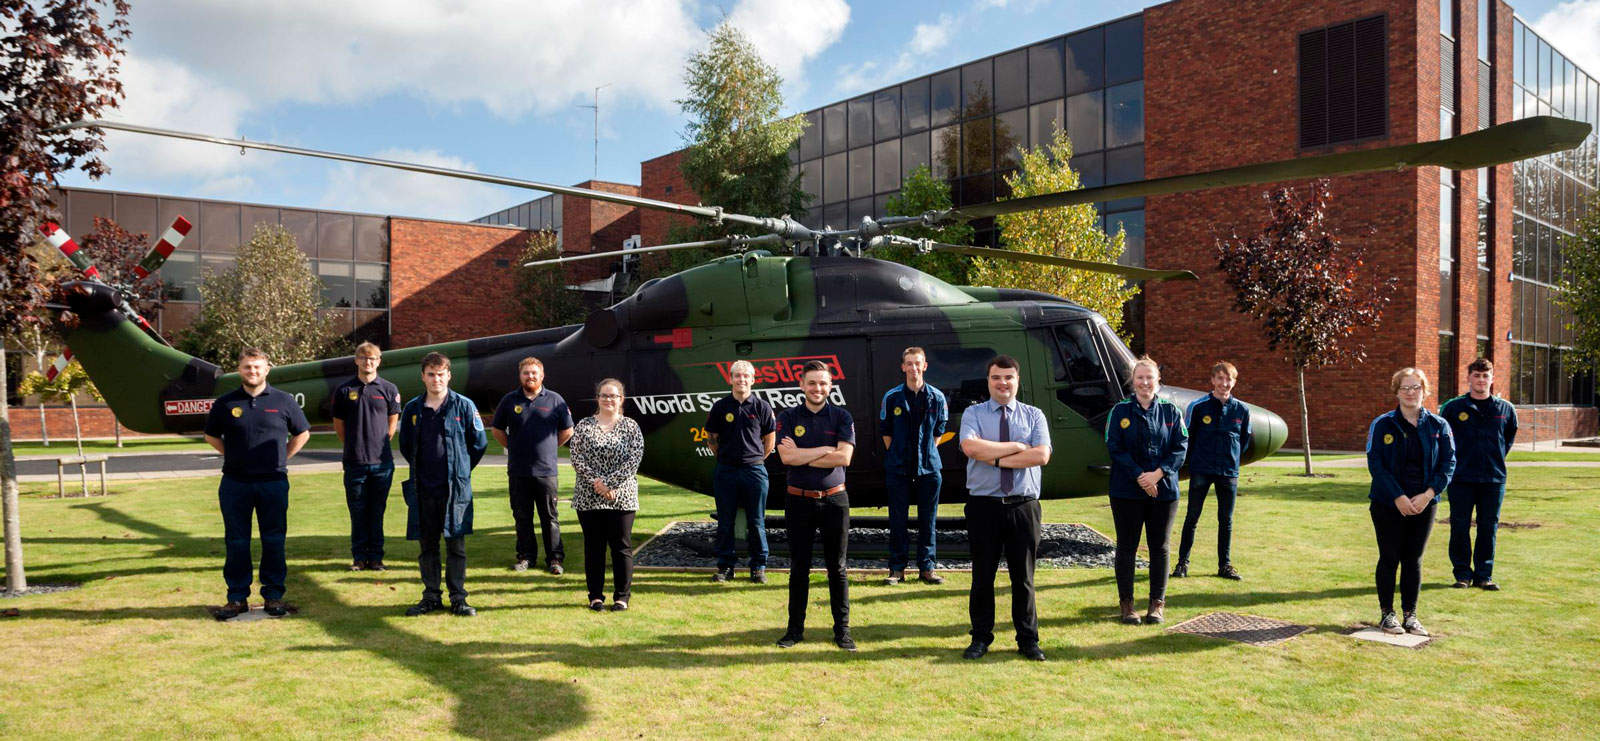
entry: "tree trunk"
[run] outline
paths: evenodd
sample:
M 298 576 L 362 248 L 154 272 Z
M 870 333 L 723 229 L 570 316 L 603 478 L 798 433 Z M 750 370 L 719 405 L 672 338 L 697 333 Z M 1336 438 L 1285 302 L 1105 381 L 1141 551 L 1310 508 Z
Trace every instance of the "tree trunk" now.
M 1297 364 L 1297 378 L 1302 428 L 1302 437 L 1304 460 L 1305 476 L 1312 476 L 1314 472 L 1310 450 L 1309 433 L 1309 421 L 1304 378 L 1304 364 Z
M 42 374 L 46 369 L 44 363 L 45 354 L 39 329 L 35 326 L 33 340 L 35 347 L 34 352 L 36 363 L 36 370 Z M 44 395 L 39 396 L 38 406 L 42 444 L 47 447 L 50 443 L 48 435 Z
M 120 421 L 119 421 L 113 411 L 113 426 L 115 438 L 115 446 L 120 449 L 123 445 Z
M 7 370 L 4 344 L 0 341 L 0 502 L 3 506 L 6 578 L 7 589 L 13 593 L 25 592 L 28 588 L 23 561 L 23 554 L 20 530 L 19 495 L 14 454 L 12 447 L 8 402 L 4 390 L 7 386 Z
M 69 399 L 73 414 L 77 452 L 80 459 L 84 456 L 83 442 L 76 401 L 76 394 L 69 393 Z M 80 463 L 81 495 L 87 499 L 87 466 Z
M 48 435 L 45 405 L 41 396 L 38 406 L 40 425 L 42 445 L 48 447 L 50 443 Z

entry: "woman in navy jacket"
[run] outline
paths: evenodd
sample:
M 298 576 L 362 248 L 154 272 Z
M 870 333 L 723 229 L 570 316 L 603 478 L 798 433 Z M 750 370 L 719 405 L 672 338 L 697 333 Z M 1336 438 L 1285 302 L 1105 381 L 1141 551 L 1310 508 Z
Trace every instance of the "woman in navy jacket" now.
M 1374 579 L 1381 610 L 1380 627 L 1389 634 L 1409 633 L 1427 637 L 1428 633 L 1415 615 L 1421 578 L 1421 562 L 1435 518 L 1439 495 L 1449 483 L 1456 464 L 1452 431 L 1444 419 L 1421 406 L 1430 386 L 1425 372 L 1415 368 L 1402 368 L 1391 377 L 1391 388 L 1398 400 L 1397 408 L 1376 418 L 1369 427 L 1366 446 L 1368 466 L 1372 480 L 1369 494 L 1371 516 L 1380 550 Z M 1393 606 L 1396 566 L 1400 571 L 1401 606 L 1404 620 L 1397 619 Z
M 1170 538 L 1178 504 L 1178 473 L 1186 454 L 1188 439 L 1182 411 L 1170 401 L 1158 397 L 1160 374 L 1156 362 L 1143 356 L 1134 364 L 1132 380 L 1135 395 L 1116 404 L 1108 414 L 1105 441 L 1112 462 L 1109 493 L 1116 531 L 1115 572 L 1119 595 L 1121 620 L 1128 625 L 1163 623 Z M 1136 554 L 1142 529 L 1147 536 L 1149 553 L 1150 595 L 1148 610 L 1142 621 L 1134 608 L 1133 586 Z

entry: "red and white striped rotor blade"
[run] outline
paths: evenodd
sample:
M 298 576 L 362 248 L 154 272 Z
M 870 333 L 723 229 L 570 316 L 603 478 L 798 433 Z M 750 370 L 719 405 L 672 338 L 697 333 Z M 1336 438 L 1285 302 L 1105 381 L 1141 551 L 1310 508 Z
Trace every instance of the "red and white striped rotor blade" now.
M 156 271 L 164 263 L 192 229 L 192 224 L 180 214 L 134 270 L 136 280 L 143 280 L 151 273 Z
M 101 278 L 98 270 L 86 254 L 81 250 L 79 246 L 66 232 L 53 222 L 47 222 L 39 225 L 39 230 L 51 244 L 55 247 L 89 278 L 100 282 Z
M 73 356 L 70 349 L 63 348 L 62 352 L 58 355 L 50 367 L 45 371 L 45 375 L 47 382 L 53 382 L 58 375 L 63 372 L 71 361 Z

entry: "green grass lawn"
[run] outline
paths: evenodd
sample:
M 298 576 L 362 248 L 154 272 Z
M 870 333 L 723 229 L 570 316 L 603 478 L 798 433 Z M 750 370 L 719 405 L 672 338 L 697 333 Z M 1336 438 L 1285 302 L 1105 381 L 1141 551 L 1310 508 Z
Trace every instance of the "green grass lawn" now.
M 85 454 L 131 454 L 182 451 L 204 451 L 210 449 L 201 437 L 171 437 L 149 438 L 129 436 L 124 438 L 123 448 L 116 447 L 114 441 L 106 440 L 85 441 L 84 448 Z M 14 443 L 15 456 L 76 456 L 76 444 L 71 438 L 53 439 L 49 447 L 37 442 Z M 337 450 L 342 447 L 335 434 L 329 432 L 312 434 L 306 445 L 306 449 L 317 450 Z M 504 451 L 490 434 L 487 454 L 501 455 Z
M 1169 590 L 1169 623 L 1224 609 L 1300 622 L 1317 630 L 1274 648 L 1260 648 L 1115 623 L 1116 591 L 1110 570 L 1040 570 L 1038 611 L 1049 664 L 1028 663 L 1013 653 L 1003 588 L 996 651 L 980 662 L 964 662 L 968 577 L 952 572 L 944 587 L 881 586 L 881 573 L 857 573 L 852 582 L 853 624 L 861 652 L 846 655 L 827 642 L 826 587 L 815 574 L 809 640 L 786 652 L 771 645 L 783 630 L 786 574 L 765 585 L 712 585 L 704 573 L 639 573 L 631 612 L 596 614 L 584 609 L 581 538 L 572 513 L 563 504 L 569 572 L 563 577 L 509 571 L 513 539 L 502 474 L 489 469 L 478 476 L 477 534 L 469 538 L 469 586 L 479 617 L 401 617 L 419 595 L 414 545 L 399 539 L 405 513 L 397 490 L 390 501 L 389 573 L 348 573 L 346 514 L 336 473 L 295 477 L 290 518 L 288 599 L 304 610 L 297 618 L 241 624 L 216 624 L 203 609 L 223 601 L 221 526 L 212 481 L 118 483 L 108 499 L 45 499 L 29 486 L 22 513 L 31 581 L 83 583 L 73 592 L 0 601 L 22 616 L 0 620 L 0 643 L 12 659 L 0 676 L 0 736 L 18 738 L 243 736 L 308 738 L 531 737 L 1033 738 L 1037 737 L 1322 738 L 1381 737 L 1508 738 L 1581 736 L 1600 724 L 1595 557 L 1600 544 L 1599 469 L 1522 469 L 1514 472 L 1503 520 L 1541 527 L 1501 531 L 1497 594 L 1448 589 L 1447 527 L 1437 527 L 1428 553 L 1420 614 L 1439 639 L 1419 651 L 1353 641 L 1339 632 L 1377 617 L 1370 581 L 1375 555 L 1362 472 L 1328 468 L 1331 478 L 1306 480 L 1287 470 L 1250 469 L 1241 483 L 1234 548 L 1243 583 L 1213 578 L 1214 524 L 1205 521 L 1189 577 Z M 649 484 L 635 534 L 637 543 L 672 520 L 706 517 L 708 498 Z M 1046 520 L 1085 522 L 1105 533 L 1113 529 L 1104 499 L 1047 502 Z

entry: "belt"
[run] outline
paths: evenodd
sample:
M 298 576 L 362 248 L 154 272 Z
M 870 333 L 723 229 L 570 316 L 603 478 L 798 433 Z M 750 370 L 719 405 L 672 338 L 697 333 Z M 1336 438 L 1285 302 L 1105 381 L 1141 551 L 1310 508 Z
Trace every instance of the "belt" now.
M 974 496 L 969 498 L 969 502 L 981 503 L 984 502 L 1008 505 L 1025 503 L 1036 499 L 1025 495 L 1009 495 L 1000 497 L 992 496 Z
M 787 487 L 787 493 L 791 495 L 800 497 L 818 499 L 844 491 L 847 487 L 844 483 L 825 490 L 808 490 L 790 486 Z

